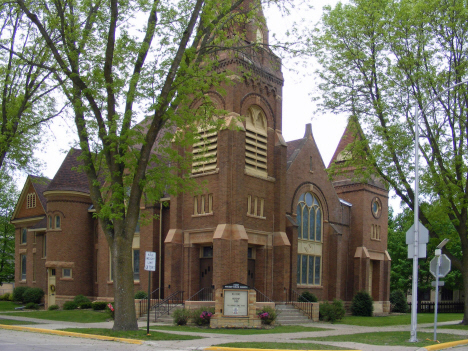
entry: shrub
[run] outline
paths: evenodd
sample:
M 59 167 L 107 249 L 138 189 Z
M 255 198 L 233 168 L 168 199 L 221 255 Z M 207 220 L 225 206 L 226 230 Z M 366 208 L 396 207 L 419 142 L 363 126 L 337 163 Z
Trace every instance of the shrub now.
M 392 312 L 397 312 L 406 313 L 409 311 L 409 307 L 404 293 L 402 290 L 395 290 L 391 292 L 390 297 L 391 308 Z
M 147 294 L 147 293 L 143 291 L 139 291 L 135 293 L 134 298 L 137 299 L 146 299 L 148 295 Z
M 49 311 L 55 310 L 59 310 L 59 306 L 55 304 L 56 305 L 50 305 L 48 308 Z
M 74 302 L 79 306 L 83 303 L 90 303 L 91 301 L 85 296 L 80 294 L 80 295 L 75 296 L 73 302 Z
M 10 293 L 6 293 L 2 295 L 0 297 L 1 302 L 2 301 L 10 301 Z
M 111 319 L 114 320 L 115 316 L 115 311 L 114 304 L 113 302 L 109 302 L 106 306 L 106 310 L 108 313 Z
M 32 309 L 37 310 L 39 307 L 39 305 L 33 302 L 30 302 L 26 304 L 25 308 L 28 309 Z
M 83 302 L 79 304 L 79 308 L 82 309 L 91 309 L 92 307 L 92 303 L 90 302 Z
M 335 298 L 332 304 L 331 304 L 327 302 L 320 304 L 319 311 L 319 316 L 320 320 L 327 321 L 331 321 L 329 322 L 333 323 L 340 320 L 344 317 L 345 313 L 345 309 L 342 300 L 336 299 Z
M 92 309 L 95 310 L 105 310 L 106 308 L 107 303 L 103 301 L 96 301 L 92 303 Z
M 192 317 L 195 324 L 200 325 L 208 325 L 213 314 L 214 314 L 215 310 L 212 306 L 207 308 L 200 308 L 192 311 L 191 313 L 191 317 Z
M 276 309 L 266 306 L 261 309 L 257 310 L 257 314 L 262 321 L 262 324 L 266 324 L 267 325 L 273 324 L 276 319 L 278 315 Z
M 30 303 L 34 303 L 39 304 L 44 296 L 44 291 L 40 288 L 30 288 L 26 290 L 25 290 L 23 294 L 23 302 L 26 304 Z
M 68 301 L 63 304 L 63 310 L 73 310 L 78 308 L 78 304 L 73 301 Z
M 318 302 L 318 300 L 316 296 L 312 293 L 308 291 L 304 291 L 300 296 L 299 295 L 298 302 Z
M 13 293 L 13 301 L 22 302 L 23 302 L 23 296 L 24 292 L 31 288 L 27 287 L 19 286 L 21 287 L 18 287 L 14 288 Z
M 189 310 L 184 308 L 180 309 L 176 309 L 173 313 L 173 318 L 174 324 L 179 325 L 186 325 L 189 318 L 191 314 Z
M 373 301 L 371 297 L 367 291 L 360 291 L 353 297 L 352 304 L 351 308 L 353 317 L 354 316 L 372 316 L 373 314 Z

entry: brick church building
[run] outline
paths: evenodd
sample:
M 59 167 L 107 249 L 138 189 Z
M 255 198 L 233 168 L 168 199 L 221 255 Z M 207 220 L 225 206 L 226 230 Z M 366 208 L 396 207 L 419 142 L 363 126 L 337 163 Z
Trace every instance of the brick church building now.
M 202 141 L 193 146 L 194 162 L 191 175 L 200 185 L 202 192 L 197 194 L 184 193 L 142 206 L 141 211 L 151 215 L 152 219 L 136 229 L 133 244 L 133 265 L 135 289 L 147 291 L 148 278 L 143 269 L 145 251 L 158 252 L 158 271 L 152 277 L 151 286 L 163 297 L 182 290 L 187 299 L 204 288 L 209 289 L 237 281 L 256 289 L 274 301 L 283 301 L 290 298 L 292 290 L 299 293 L 307 290 L 315 294 L 321 302 L 337 298 L 349 302 L 357 291 L 368 290 L 375 302 L 375 311 L 388 312 L 390 265 L 391 261 L 387 251 L 388 190 L 377 179 L 364 183 L 353 180 L 353 169 L 331 182 L 308 123 L 303 139 L 286 142 L 282 135 L 282 124 L 288 122 L 288 116 L 282 116 L 282 93 L 283 79 L 280 60 L 266 47 L 256 52 L 234 55 L 227 52 L 219 57 L 221 67 L 235 73 L 232 84 L 225 87 L 226 94 L 221 95 L 215 90 L 207 92 L 218 109 L 229 111 L 224 124 L 237 128 L 223 128 L 217 132 L 201 132 Z M 113 299 L 113 286 L 110 253 L 104 234 L 93 217 L 94 212 L 85 174 L 75 171 L 81 150 L 70 150 L 53 179 L 28 176 L 11 221 L 16 226 L 15 285 L 41 287 L 46 293 L 46 305 L 60 304 L 80 293 L 94 300 Z M 246 41 L 268 44 L 268 30 L 251 23 L 245 26 Z M 342 162 L 351 156 L 344 148 L 355 138 L 347 127 L 330 163 Z M 197 160 L 196 156 L 202 149 L 209 150 L 210 156 Z M 195 111 L 202 102 L 194 101 L 192 107 Z

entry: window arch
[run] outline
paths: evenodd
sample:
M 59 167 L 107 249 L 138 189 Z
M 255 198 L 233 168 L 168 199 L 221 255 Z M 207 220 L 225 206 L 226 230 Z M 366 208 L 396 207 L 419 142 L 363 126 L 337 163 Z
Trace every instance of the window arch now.
M 245 164 L 246 170 L 248 170 L 263 176 L 267 176 L 267 120 L 261 108 L 255 105 L 254 105 L 249 108 L 246 120 L 246 125 Z
M 322 209 L 318 200 L 312 193 L 308 192 L 301 195 L 296 211 L 297 215 L 298 233 L 298 238 L 301 239 L 322 242 L 323 220 Z
M 298 235 L 297 270 L 297 284 L 304 285 L 310 285 L 321 286 L 322 249 L 323 229 L 323 211 L 319 201 L 313 193 L 306 192 L 300 196 L 296 211 L 297 215 Z

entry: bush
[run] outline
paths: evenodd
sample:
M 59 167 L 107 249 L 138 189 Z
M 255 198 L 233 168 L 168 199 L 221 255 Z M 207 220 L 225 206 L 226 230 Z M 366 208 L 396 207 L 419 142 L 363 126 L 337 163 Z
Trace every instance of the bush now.
M 360 291 L 353 297 L 352 304 L 351 308 L 353 317 L 354 316 L 372 316 L 373 314 L 373 301 L 371 297 L 367 291 Z
M 92 303 L 90 302 L 83 302 L 79 304 L 79 308 L 82 309 L 91 309 L 92 307 Z
M 312 293 L 308 291 L 304 291 L 300 296 L 299 295 L 298 302 L 318 302 L 318 300 L 316 296 Z
M 13 293 L 13 301 L 22 302 L 23 302 L 23 296 L 24 292 L 31 288 L 27 287 L 19 286 L 21 287 L 18 287 L 14 288 Z
M 401 290 L 393 290 L 390 295 L 391 311 L 394 312 L 406 313 L 409 311 L 409 307 L 404 292 Z
M 10 293 L 6 293 L 2 295 L 0 297 L 1 302 L 2 301 L 10 301 Z
M 320 320 L 327 321 L 331 321 L 329 322 L 333 323 L 340 320 L 344 317 L 345 313 L 345 309 L 343 303 L 343 301 L 335 298 L 332 304 L 330 304 L 327 302 L 320 304 L 319 309 L 319 316 Z
M 139 291 L 135 293 L 134 298 L 135 299 L 146 299 L 148 295 L 147 294 L 147 293 L 143 291 Z
M 83 303 L 90 303 L 91 301 L 85 296 L 80 294 L 80 295 L 75 296 L 73 302 L 74 302 L 79 306 Z
M 92 309 L 95 310 L 105 310 L 107 305 L 107 303 L 103 301 L 96 301 L 92 303 Z
M 112 320 L 114 320 L 115 316 L 115 313 L 114 302 L 109 302 L 106 306 L 106 310 Z
M 262 324 L 264 324 L 268 325 L 273 324 L 276 319 L 278 315 L 276 311 L 276 309 L 266 306 L 261 309 L 257 310 L 257 314 L 262 321 Z
M 55 310 L 59 310 L 59 306 L 55 304 L 56 305 L 50 305 L 48 308 L 49 311 Z
M 32 309 L 36 310 L 39 309 L 39 305 L 33 302 L 30 302 L 26 304 L 25 308 L 28 309 Z
M 63 310 L 73 310 L 78 308 L 78 304 L 73 301 L 68 301 L 63 304 Z
M 179 325 L 186 325 L 189 318 L 191 314 L 189 310 L 184 308 L 180 309 L 176 309 L 173 313 L 173 318 L 174 324 Z
M 192 317 L 195 324 L 200 325 L 208 325 L 210 324 L 210 320 L 215 311 L 216 310 L 212 307 L 207 307 L 209 308 L 201 308 L 191 311 L 191 317 Z
M 33 303 L 39 304 L 44 296 L 44 291 L 40 288 L 29 288 L 24 291 L 23 296 L 23 303 L 27 304 L 32 302 Z

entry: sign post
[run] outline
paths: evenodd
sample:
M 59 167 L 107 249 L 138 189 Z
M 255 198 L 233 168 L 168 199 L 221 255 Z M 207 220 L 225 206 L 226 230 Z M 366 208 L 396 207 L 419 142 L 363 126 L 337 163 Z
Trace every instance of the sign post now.
M 145 267 L 144 269 L 148 271 L 149 275 L 148 276 L 148 294 L 147 321 L 147 335 L 150 335 L 149 332 L 150 308 L 151 295 L 151 271 L 155 271 L 156 269 L 156 252 L 148 252 L 147 250 L 145 257 Z
M 430 265 L 430 272 L 435 276 L 436 280 L 435 284 L 436 288 L 435 300 L 434 317 L 434 341 L 437 341 L 437 323 L 438 305 L 439 285 L 444 285 L 439 283 L 439 278 L 445 277 L 451 268 L 451 261 L 446 255 L 441 253 L 443 246 L 449 241 L 445 238 L 438 246 L 435 252 L 435 257 L 431 260 Z

